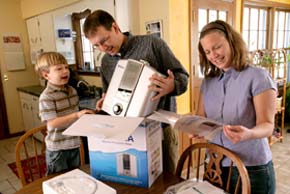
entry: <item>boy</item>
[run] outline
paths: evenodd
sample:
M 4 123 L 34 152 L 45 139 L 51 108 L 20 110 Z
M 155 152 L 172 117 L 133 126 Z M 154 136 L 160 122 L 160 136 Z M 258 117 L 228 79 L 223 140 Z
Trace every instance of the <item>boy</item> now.
M 93 114 L 93 110 L 85 110 L 79 111 L 78 107 L 79 101 L 77 93 L 75 89 L 67 84 L 68 82 L 70 74 L 66 59 L 61 54 L 54 52 L 47 52 L 42 54 L 38 57 L 35 69 L 41 77 L 47 80 L 47 86 L 40 96 L 39 101 L 39 107 L 41 120 L 46 122 L 47 126 L 47 136 L 45 137 L 46 151 L 46 155 L 47 175 L 58 172 L 75 168 L 80 165 L 80 152 L 79 154 L 80 141 L 79 137 L 68 136 L 62 135 L 62 132 L 70 125 L 84 114 Z

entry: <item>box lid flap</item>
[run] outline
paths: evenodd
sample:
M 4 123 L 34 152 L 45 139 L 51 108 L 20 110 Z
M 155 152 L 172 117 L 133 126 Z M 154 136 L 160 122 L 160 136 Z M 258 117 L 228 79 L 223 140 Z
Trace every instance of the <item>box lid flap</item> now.
M 122 140 L 127 139 L 140 124 L 144 119 L 143 117 L 119 117 L 103 115 L 85 114 L 70 126 L 63 132 L 64 135 L 79 136 L 90 136 L 94 137 L 111 139 Z

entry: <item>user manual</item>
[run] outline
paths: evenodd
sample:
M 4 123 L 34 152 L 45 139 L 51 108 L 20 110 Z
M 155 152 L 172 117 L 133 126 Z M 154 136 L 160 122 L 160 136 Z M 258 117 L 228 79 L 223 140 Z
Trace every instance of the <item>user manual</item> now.
M 174 185 L 168 187 L 164 194 L 226 194 L 226 192 L 219 188 L 213 185 L 207 181 L 203 181 L 201 180 L 197 181 L 197 180 L 190 179 Z
M 180 115 L 176 113 L 163 110 L 160 110 L 156 111 L 148 117 L 147 118 L 169 124 L 175 129 L 180 130 L 184 132 L 189 134 L 202 136 L 206 139 L 208 140 L 212 140 L 215 135 L 223 129 L 223 125 L 222 124 L 210 119 L 204 117 L 193 115 Z

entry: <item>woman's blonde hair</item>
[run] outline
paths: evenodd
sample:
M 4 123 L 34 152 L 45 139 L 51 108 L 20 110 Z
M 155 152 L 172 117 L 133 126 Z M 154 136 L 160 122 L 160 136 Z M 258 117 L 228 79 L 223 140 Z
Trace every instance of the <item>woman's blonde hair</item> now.
M 248 51 L 247 47 L 241 35 L 236 31 L 227 23 L 223 21 L 219 20 L 218 20 L 211 22 L 204 26 L 201 32 L 198 46 L 200 63 L 201 71 L 204 74 L 205 78 L 217 76 L 221 74 L 221 70 L 219 69 L 208 60 L 202 46 L 200 42 L 201 39 L 210 33 L 215 32 L 217 32 L 221 34 L 225 37 L 228 42 L 230 47 L 231 53 L 232 66 L 238 71 L 241 71 L 249 64 Z
M 37 59 L 35 67 L 35 71 L 41 76 L 42 76 L 42 72 L 49 72 L 49 67 L 59 64 L 67 64 L 67 61 L 64 56 L 59 53 L 55 52 L 45 52 L 41 54 L 40 54 Z

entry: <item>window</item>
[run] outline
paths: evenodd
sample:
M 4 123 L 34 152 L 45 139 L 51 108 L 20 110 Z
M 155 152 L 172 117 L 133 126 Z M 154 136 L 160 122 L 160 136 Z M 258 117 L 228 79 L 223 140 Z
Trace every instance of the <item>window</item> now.
M 82 44 L 82 52 L 84 63 L 84 67 L 82 67 L 86 70 L 94 69 L 94 60 L 93 56 L 94 51 L 93 50 L 93 46 L 91 45 L 89 41 L 85 36 L 83 32 L 83 26 L 85 19 L 86 18 L 84 18 L 80 20 L 81 34 L 80 33 Z
M 85 11 L 78 13 L 73 13 L 72 16 L 72 22 L 73 30 L 75 34 L 75 41 L 74 45 L 75 45 L 76 60 L 77 64 L 77 69 L 79 73 L 89 74 L 92 73 L 99 73 L 99 68 L 101 59 L 103 55 L 98 49 L 98 48 L 94 47 L 85 36 L 83 32 L 83 26 L 85 19 L 91 12 L 91 10 L 87 9 Z
M 267 9 L 263 8 L 247 7 L 245 5 L 244 9 L 243 18 L 243 29 L 242 34 L 244 39 L 247 44 L 250 51 L 261 49 L 266 49 L 267 41 L 268 30 L 267 27 Z
M 287 81 L 288 82 L 290 82 L 290 60 L 289 62 L 290 56 L 290 10 L 286 11 L 280 10 L 276 10 L 275 13 L 274 29 L 273 36 L 273 48 L 282 48 L 286 50 L 286 55 L 288 56 Z M 278 71 L 282 73 L 284 71 Z M 280 73 L 279 76 L 281 76 Z
M 282 48 L 286 50 L 288 58 L 290 59 L 290 8 L 286 9 L 286 5 L 279 3 L 271 3 L 267 1 L 258 4 L 249 0 L 245 2 L 243 10 L 243 27 L 242 34 L 244 39 L 247 44 L 250 51 L 261 49 L 280 49 Z M 290 82 L 290 63 L 288 59 L 287 78 L 287 82 Z M 285 7 L 285 9 L 282 8 Z
M 273 42 L 273 48 L 289 48 L 290 44 L 290 10 L 288 11 L 277 10 L 276 12 L 275 10 L 275 16 Z

